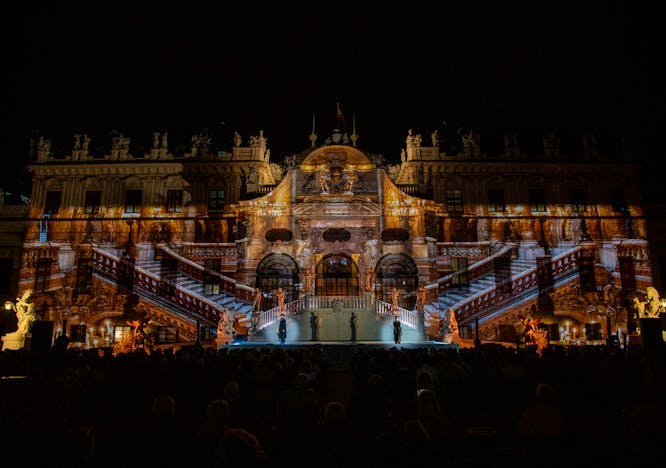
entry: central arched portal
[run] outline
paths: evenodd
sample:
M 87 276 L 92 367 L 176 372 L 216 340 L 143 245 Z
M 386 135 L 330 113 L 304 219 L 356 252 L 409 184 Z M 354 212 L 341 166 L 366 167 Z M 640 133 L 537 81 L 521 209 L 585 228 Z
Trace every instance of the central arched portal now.
M 332 254 L 326 256 L 318 263 L 316 271 L 316 279 L 315 294 L 319 296 L 354 296 L 359 295 L 359 281 L 358 268 L 356 264 L 349 256 L 342 254 Z

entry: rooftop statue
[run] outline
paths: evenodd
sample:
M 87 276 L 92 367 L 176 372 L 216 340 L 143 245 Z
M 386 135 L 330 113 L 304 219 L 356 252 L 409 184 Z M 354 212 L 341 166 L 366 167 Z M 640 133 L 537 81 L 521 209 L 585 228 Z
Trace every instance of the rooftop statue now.
M 431 137 L 432 146 L 435 147 L 439 147 L 439 136 L 438 131 L 437 129 L 432 132 Z

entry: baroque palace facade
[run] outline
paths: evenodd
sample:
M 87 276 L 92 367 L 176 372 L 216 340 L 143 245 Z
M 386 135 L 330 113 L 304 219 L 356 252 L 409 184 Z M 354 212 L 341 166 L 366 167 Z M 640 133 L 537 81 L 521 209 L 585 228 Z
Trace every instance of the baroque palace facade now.
M 89 154 L 90 138 L 77 134 L 69 154 L 51 154 L 51 142 L 42 136 L 31 164 L 32 191 L 20 262 L 18 294 L 30 289 L 36 312 L 54 324 L 54 336 L 64 328 L 72 339 L 87 346 L 107 346 L 122 339 L 138 322 L 157 343 L 182 342 L 234 334 L 272 343 L 277 315 L 284 312 L 290 320 L 289 342 L 310 339 L 304 312 L 319 311 L 323 318 L 320 340 L 347 340 L 349 312 L 359 313 L 359 340 L 383 340 L 394 314 L 399 316 L 407 332 L 405 341 L 444 340 L 443 331 L 454 311 L 463 338 L 515 342 L 529 317 L 548 328 L 550 341 L 587 343 L 637 331 L 631 300 L 642 297 L 653 282 L 638 181 L 639 165 L 626 154 L 610 159 L 599 153 L 591 135 L 586 135 L 579 154 L 563 155 L 556 136 L 545 136 L 539 154 L 524 155 L 515 135 L 508 135 L 499 154 L 482 153 L 478 135 L 463 132 L 458 152 L 441 149 L 436 131 L 427 144 L 410 129 L 398 164 L 390 165 L 357 147 L 357 136 L 336 131 L 320 146 L 312 134 L 310 148 L 274 163 L 262 130 L 245 145 L 237 133 L 231 151 L 213 152 L 208 134 L 193 135 L 189 152 L 173 156 L 166 134 L 154 134 L 152 148 L 145 154 L 131 154 L 129 138 L 117 134 L 105 154 Z

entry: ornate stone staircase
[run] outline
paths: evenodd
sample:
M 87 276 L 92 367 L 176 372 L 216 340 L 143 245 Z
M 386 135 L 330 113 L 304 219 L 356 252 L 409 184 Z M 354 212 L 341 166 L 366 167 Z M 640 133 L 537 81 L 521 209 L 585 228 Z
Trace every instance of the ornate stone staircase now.
M 449 308 L 454 310 L 461 326 L 472 324 L 477 319 L 482 320 L 492 314 L 506 312 L 515 306 L 524 304 L 524 300 L 530 296 L 536 297 L 539 285 L 536 261 L 527 261 L 513 258 L 510 263 L 510 281 L 504 291 L 498 291 L 494 271 L 487 269 L 484 273 L 477 276 L 464 287 L 459 288 L 451 287 L 449 283 L 444 291 L 440 291 L 435 301 L 425 305 L 426 323 L 433 316 L 443 317 Z M 578 270 L 577 260 L 581 252 L 581 247 L 573 247 L 551 258 L 550 271 L 553 286 L 556 287 L 566 279 L 577 274 Z M 431 284 L 426 288 L 439 288 L 447 278 L 442 278 L 438 282 Z M 484 259 L 481 263 L 488 263 L 488 259 Z M 472 265 L 470 269 L 476 266 Z

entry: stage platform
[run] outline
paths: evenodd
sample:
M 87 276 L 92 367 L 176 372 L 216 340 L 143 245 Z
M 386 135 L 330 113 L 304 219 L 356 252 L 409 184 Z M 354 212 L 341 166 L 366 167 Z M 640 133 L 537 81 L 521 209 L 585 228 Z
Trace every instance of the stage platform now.
M 288 349 L 293 348 L 309 348 L 313 347 L 336 348 L 379 348 L 388 349 L 392 348 L 403 349 L 427 348 L 448 349 L 458 349 L 461 347 L 459 344 L 430 341 L 403 343 L 397 344 L 393 342 L 377 341 L 359 341 L 353 342 L 331 341 L 291 341 L 284 344 L 269 342 L 238 341 L 225 345 L 218 346 L 218 349 L 229 348 L 280 348 Z

